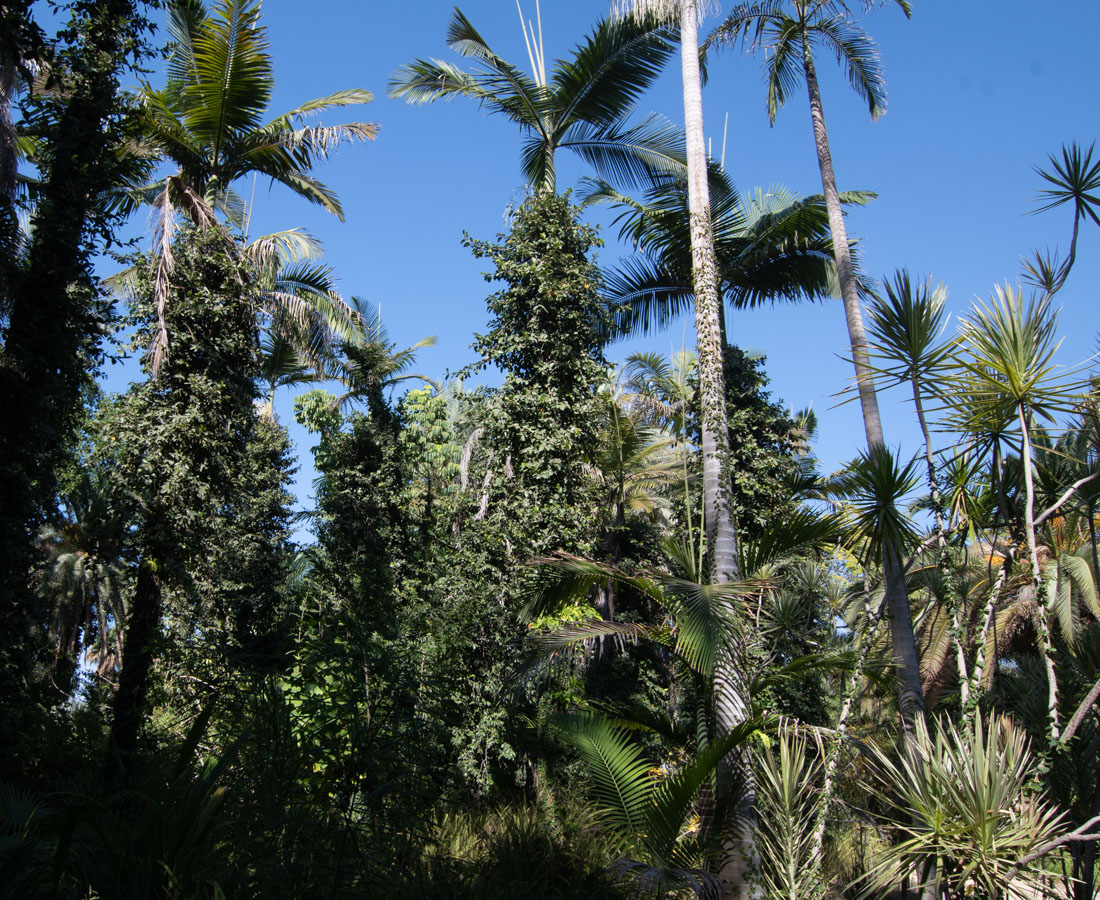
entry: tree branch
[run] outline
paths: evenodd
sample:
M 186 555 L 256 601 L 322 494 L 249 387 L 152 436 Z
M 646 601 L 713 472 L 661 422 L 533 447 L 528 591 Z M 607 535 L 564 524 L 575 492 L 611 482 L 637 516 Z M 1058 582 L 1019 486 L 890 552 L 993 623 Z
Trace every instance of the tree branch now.
M 1011 868 L 1008 873 L 1008 880 L 1011 881 L 1017 871 L 1042 857 L 1051 851 L 1067 843 L 1082 841 L 1100 840 L 1100 834 L 1093 834 L 1087 833 L 1088 829 L 1100 823 L 1100 814 L 1092 818 L 1078 828 L 1059 837 L 1045 844 L 1018 860 Z
M 1100 696 L 1100 681 L 1099 679 L 1086 696 L 1075 712 L 1062 735 L 1061 739 L 1063 744 L 1067 743 L 1084 720 L 1089 710 Z
M 1086 484 L 1100 477 L 1100 472 L 1096 472 L 1079 480 L 1069 487 L 1063 495 L 1050 507 L 1034 520 L 1034 527 L 1037 528 L 1047 520 L 1051 516 L 1058 511 L 1063 504 L 1080 488 Z

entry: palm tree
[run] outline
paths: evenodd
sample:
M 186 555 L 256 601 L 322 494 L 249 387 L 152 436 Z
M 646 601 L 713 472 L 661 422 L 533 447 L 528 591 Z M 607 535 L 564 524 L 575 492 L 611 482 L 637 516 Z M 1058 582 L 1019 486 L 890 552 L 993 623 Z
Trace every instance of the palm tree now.
M 1074 412 L 1077 391 L 1085 385 L 1052 361 L 1060 344 L 1055 331 L 1056 317 L 1050 306 L 1050 293 L 1026 303 L 1021 293 L 1011 287 L 998 288 L 989 304 L 976 303 L 970 317 L 962 322 L 960 344 L 965 354 L 957 360 L 968 385 L 970 401 L 957 421 L 966 431 L 980 431 L 986 421 L 1001 429 L 1006 421 L 1015 419 L 1019 432 L 1023 490 L 1023 534 L 1031 567 L 1040 649 L 1047 676 L 1048 698 L 1047 706 L 1049 750 L 1057 748 L 1060 734 L 1057 679 L 1053 661 L 1049 617 L 1051 602 L 1047 580 L 1043 579 L 1038 553 L 1037 528 L 1058 507 L 1053 507 L 1036 517 L 1033 435 L 1038 419 L 1053 421 L 1057 412 Z
M 614 865 L 638 882 L 639 894 L 675 885 L 709 898 L 746 885 L 731 883 L 730 849 L 745 840 L 745 828 L 754 819 L 752 761 L 745 740 L 770 723 L 763 711 L 747 707 L 741 722 L 723 729 L 715 681 L 734 657 L 739 671 L 747 671 L 744 636 L 760 593 L 771 586 L 767 580 L 703 584 L 692 549 L 667 540 L 664 547 L 674 572 L 652 569 L 628 573 L 615 566 L 561 554 L 546 562 L 540 574 L 540 590 L 524 610 L 529 619 L 548 615 L 581 601 L 609 581 L 648 600 L 659 615 L 656 624 L 612 622 L 594 618 L 570 622 L 534 638 L 545 662 L 578 651 L 594 639 L 613 638 L 647 645 L 668 662 L 680 700 L 667 712 L 632 706 L 619 708 L 614 721 L 588 713 L 558 719 L 565 739 L 577 747 L 590 770 L 600 812 L 627 857 Z M 837 518 L 807 513 L 790 519 L 750 549 L 748 564 L 762 572 L 819 549 L 838 538 Z M 759 666 L 745 677 L 746 697 L 764 694 L 797 671 L 802 675 L 825 660 L 800 658 L 785 666 Z M 645 732 L 663 744 L 668 757 L 657 767 L 628 733 Z
M 375 124 L 355 122 L 337 126 L 305 125 L 306 118 L 329 109 L 367 103 L 374 99 L 368 90 L 346 89 L 308 102 L 263 122 L 275 82 L 265 29 L 260 22 L 261 0 L 218 0 L 210 12 L 197 0 L 172 0 L 168 7 L 167 28 L 171 41 L 165 88 L 156 91 L 146 84 L 140 95 L 144 113 L 145 140 L 151 153 L 174 164 L 178 171 L 149 186 L 159 207 L 184 209 L 198 225 L 203 217 L 202 207 L 223 212 L 237 227 L 243 226 L 244 204 L 232 189 L 235 182 L 252 173 L 267 177 L 343 219 L 343 210 L 334 192 L 311 175 L 313 167 L 346 141 L 373 139 L 378 131 Z
M 1050 169 L 1034 168 L 1048 186 L 1040 190 L 1038 199 L 1045 202 L 1032 213 L 1039 213 L 1069 203 L 1073 203 L 1074 215 L 1069 251 L 1064 261 L 1058 263 L 1052 256 L 1036 254 L 1033 261 L 1025 262 L 1025 274 L 1031 281 L 1051 295 L 1057 292 L 1065 283 L 1075 263 L 1080 223 L 1088 218 L 1100 226 L 1100 160 L 1093 164 L 1092 157 L 1095 144 L 1084 150 L 1075 142 L 1062 148 L 1062 158 L 1049 157 Z
M 623 123 L 636 99 L 654 82 L 672 52 L 669 31 L 652 20 L 605 19 L 597 23 L 592 33 L 569 60 L 556 60 L 548 78 L 539 36 L 530 52 L 534 73 L 530 77 L 496 54 L 461 11 L 456 8 L 447 31 L 447 44 L 460 55 L 475 62 L 476 70 L 470 73 L 446 61 L 421 59 L 399 69 L 390 80 L 389 95 L 417 105 L 466 96 L 491 112 L 501 114 L 517 124 L 525 136 L 521 157 L 524 176 L 539 192 L 556 190 L 555 153 L 563 147 L 576 153 L 597 170 L 621 182 L 634 183 L 652 170 L 671 171 L 684 167 L 678 133 L 653 115 L 632 126 Z
M 751 308 L 769 302 L 819 299 L 836 293 L 836 276 L 825 208 L 820 196 L 801 199 L 782 187 L 740 196 L 723 170 L 712 163 L 708 179 L 720 296 L 733 308 Z M 615 328 L 621 334 L 647 333 L 665 326 L 693 303 L 690 235 L 686 180 L 676 177 L 654 178 L 639 201 L 598 180 L 583 194 L 584 203 L 605 202 L 622 211 L 617 220 L 621 238 L 630 240 L 642 253 L 641 260 L 629 260 L 607 276 L 606 296 L 620 307 Z M 846 203 L 865 203 L 874 195 L 863 192 L 849 192 L 841 198 Z M 722 340 L 726 343 L 725 314 L 721 318 Z
M 791 0 L 789 13 L 783 0 L 739 4 L 706 42 L 729 47 L 752 33 L 751 47 L 766 51 L 767 104 L 769 119 L 773 124 L 779 107 L 784 105 L 801 74 L 805 79 L 809 95 L 812 123 L 836 263 L 857 377 L 857 382 L 869 448 L 885 443 L 860 310 L 858 282 L 851 256 L 826 128 L 820 90 L 812 51 L 814 43 L 821 43 L 833 51 L 844 68 L 854 90 L 867 102 L 873 119 L 884 114 L 886 106 L 885 84 L 874 42 L 852 19 L 845 4 L 837 0 Z M 906 15 L 910 16 L 909 0 L 894 0 Z
M 620 5 L 633 13 L 624 22 L 639 16 L 655 16 L 660 20 L 679 21 L 687 166 L 688 201 L 692 260 L 692 283 L 694 288 L 702 416 L 702 439 L 705 516 L 713 582 L 718 584 L 737 577 L 737 551 L 728 495 L 723 489 L 722 460 L 728 449 L 728 429 L 723 374 L 721 311 L 704 138 L 698 44 L 698 24 L 703 11 L 698 0 L 634 0 Z
M 845 69 L 852 87 L 867 102 L 873 118 L 885 112 L 885 85 L 873 40 L 855 23 L 842 0 L 791 0 L 789 6 L 780 0 L 739 4 L 706 42 L 730 46 L 752 34 L 751 46 L 766 49 L 767 107 L 772 123 L 779 107 L 785 104 L 800 75 L 806 79 L 814 136 L 856 377 L 868 445 L 872 455 L 884 446 L 884 437 L 867 348 L 856 274 L 853 264 L 830 150 L 813 53 L 814 42 L 829 47 Z M 894 646 L 903 701 L 900 710 L 907 735 L 911 733 L 912 718 L 923 710 L 918 659 L 901 560 L 890 557 L 887 544 L 883 563 Z M 905 14 L 910 15 L 909 0 L 895 0 Z
M 572 622 L 536 637 L 537 646 L 547 661 L 576 651 L 593 639 L 612 638 L 648 644 L 669 661 L 686 700 L 672 717 L 650 712 L 629 728 L 652 732 L 691 753 L 690 762 L 662 782 L 652 779 L 653 765 L 620 727 L 599 717 L 581 716 L 564 722 L 565 738 L 576 746 L 590 766 L 603 817 L 619 839 L 626 858 L 617 863 L 624 873 L 638 880 L 641 893 L 676 884 L 690 888 L 701 896 L 712 896 L 721 883 L 732 888 L 728 861 L 731 843 L 742 840 L 747 818 L 752 816 L 752 791 L 745 742 L 762 724 L 746 707 L 738 723 L 724 725 L 716 682 L 735 656 L 742 671 L 740 626 L 746 597 L 756 595 L 759 584 L 728 581 L 719 585 L 699 583 L 692 550 L 667 541 L 665 549 L 683 575 L 656 570 L 628 574 L 618 567 L 562 554 L 545 563 L 540 580 L 540 590 L 524 611 L 533 620 L 582 599 L 610 580 L 646 599 L 659 611 L 659 624 L 609 622 L 594 618 Z
M 294 346 L 283 333 L 273 330 L 267 330 L 260 336 L 260 354 L 261 358 L 260 379 L 266 386 L 266 400 L 261 408 L 261 414 L 273 420 L 275 394 L 278 388 L 315 383 L 318 379 L 318 374 L 303 362 Z
M 350 306 L 354 313 L 355 328 L 341 340 L 342 358 L 336 358 L 327 374 L 346 388 L 338 403 L 344 405 L 363 400 L 372 414 L 382 410 L 383 391 L 403 381 L 419 380 L 438 390 L 439 385 L 425 375 L 407 372 L 414 362 L 417 350 L 436 345 L 436 336 L 427 336 L 409 347 L 398 351 L 396 343 L 392 342 L 383 323 L 380 308 L 359 297 L 351 297 Z
M 704 514 L 712 584 L 720 586 L 739 577 L 737 540 L 733 524 L 729 490 L 730 478 L 724 462 L 729 452 L 728 420 L 724 376 L 722 319 L 704 137 L 698 38 L 698 24 L 703 12 L 700 0 L 625 0 L 624 7 L 668 19 L 678 16 L 687 163 L 688 203 L 700 395 Z M 745 688 L 745 673 L 734 670 L 732 654 L 725 655 L 714 678 L 717 735 L 731 734 L 745 718 L 749 701 Z M 746 793 L 747 816 L 743 817 L 739 845 L 727 845 L 722 873 L 728 884 L 739 890 L 746 889 L 746 870 L 752 867 L 756 852 L 753 843 L 751 787 Z M 723 764 L 733 766 L 733 759 Z
M 937 380 L 944 375 L 951 356 L 952 343 L 944 340 L 946 291 L 942 285 L 932 286 L 931 279 L 915 284 L 907 271 L 898 271 L 893 279 L 885 282 L 886 297 L 875 297 L 870 310 L 870 327 L 874 354 L 883 360 L 877 370 L 895 384 L 907 384 L 911 390 L 916 414 L 923 436 L 930 501 L 934 522 L 934 535 L 939 546 L 938 570 L 945 575 L 948 570 L 948 555 L 943 504 L 931 436 L 925 412 L 926 392 L 936 392 Z M 943 594 L 950 623 L 943 636 L 950 636 L 950 644 L 954 647 L 962 704 L 966 708 L 969 698 L 969 681 L 965 650 L 965 624 L 953 591 L 947 590 Z
M 324 110 L 371 102 L 371 92 L 359 89 L 344 90 L 308 102 L 264 122 L 275 82 L 265 30 L 260 21 L 261 0 L 218 0 L 210 12 L 197 0 L 174 0 L 168 6 L 167 27 L 171 39 L 166 86 L 158 91 L 146 84 L 141 91 L 143 148 L 149 156 L 175 164 L 176 172 L 130 193 L 127 204 L 150 203 L 157 212 L 156 241 L 158 258 L 157 299 L 159 326 L 150 349 L 157 372 L 168 342 L 163 309 L 172 268 L 171 247 L 177 209 L 199 228 L 210 225 L 219 211 L 238 229 L 246 229 L 245 205 L 232 186 L 248 174 L 265 176 L 343 219 L 343 210 L 334 192 L 312 175 L 313 167 L 346 141 L 374 139 L 378 126 L 360 121 L 337 126 L 305 125 L 304 120 Z
M 49 602 L 51 613 L 50 631 L 54 649 L 53 675 L 55 685 L 66 693 L 73 691 L 72 679 L 82 656 L 94 662 L 100 676 L 121 667 L 123 654 L 122 634 L 126 613 L 121 590 L 125 574 L 129 527 L 128 517 L 120 512 L 107 477 L 86 469 L 71 490 L 67 492 L 58 514 L 38 531 L 39 546 L 46 556 L 41 572 L 40 590 Z
M 679 466 L 673 438 L 663 429 L 645 423 L 645 408 L 624 394 L 624 382 L 611 380 L 600 389 L 602 420 L 593 461 L 584 467 L 602 495 L 606 520 L 601 546 L 609 563 L 618 566 L 623 559 L 628 513 L 652 516 L 660 510 L 668 511 L 668 502 L 658 491 L 677 479 Z M 596 607 L 605 621 L 614 621 L 617 599 L 617 583 L 611 578 L 597 590 Z M 600 655 L 605 660 L 611 656 L 612 640 L 601 640 Z
M 952 350 L 951 342 L 942 340 L 945 323 L 946 290 L 942 284 L 933 288 L 930 279 L 921 284 L 915 284 L 907 271 L 898 271 L 892 280 L 885 283 L 886 297 L 875 297 L 870 312 L 871 331 L 875 354 L 884 361 L 877 369 L 894 383 L 908 385 L 912 392 L 914 406 L 924 441 L 928 480 L 936 530 L 942 535 L 944 527 L 942 500 L 938 482 L 933 448 L 924 406 L 927 390 L 936 390 L 937 379 L 945 374 Z
M 698 359 L 693 351 L 681 350 L 668 359 L 654 353 L 642 352 L 633 354 L 628 358 L 624 373 L 628 388 L 632 393 L 631 404 L 645 423 L 665 430 L 671 435 L 681 468 L 681 485 L 684 496 L 684 512 L 688 547 L 697 548 L 700 560 L 696 568 L 700 572 L 703 567 L 702 559 L 705 548 L 702 541 L 697 545 L 694 529 L 694 502 L 691 481 L 690 466 L 693 449 L 689 440 L 689 419 L 697 399 L 697 386 L 695 382 Z

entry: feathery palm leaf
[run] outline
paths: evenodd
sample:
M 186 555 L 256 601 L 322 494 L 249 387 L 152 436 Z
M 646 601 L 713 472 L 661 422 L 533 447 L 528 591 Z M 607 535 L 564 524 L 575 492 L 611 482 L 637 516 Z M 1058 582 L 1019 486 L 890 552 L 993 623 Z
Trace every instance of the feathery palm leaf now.
M 549 78 L 544 83 L 539 72 L 533 79 L 497 55 L 461 11 L 456 9 L 447 32 L 447 45 L 475 64 L 476 70 L 470 73 L 441 60 L 419 60 L 398 70 L 390 80 L 389 95 L 418 105 L 463 96 L 519 125 L 525 137 L 521 153 L 522 170 L 529 183 L 541 190 L 555 190 L 555 152 L 563 146 L 578 154 L 598 171 L 633 185 L 652 171 L 674 171 L 684 168 L 682 143 L 672 128 L 653 115 L 634 125 L 624 123 L 635 101 L 654 82 L 673 51 L 670 30 L 653 19 L 616 18 L 602 20 L 568 60 L 556 60 Z
M 782 187 L 739 196 L 722 169 L 712 162 L 709 174 L 711 209 L 720 294 L 733 308 L 750 308 L 769 302 L 821 299 L 836 294 L 835 273 L 826 211 L 821 196 L 799 199 Z M 584 203 L 608 203 L 620 211 L 615 221 L 624 240 L 631 240 L 643 256 L 625 261 L 606 276 L 605 295 L 622 311 L 617 315 L 616 332 L 622 335 L 660 329 L 689 308 L 693 301 L 691 246 L 686 181 L 681 177 L 652 177 L 641 200 L 632 198 L 603 181 L 589 179 L 582 194 Z M 845 203 L 866 203 L 875 195 L 852 191 L 842 196 Z

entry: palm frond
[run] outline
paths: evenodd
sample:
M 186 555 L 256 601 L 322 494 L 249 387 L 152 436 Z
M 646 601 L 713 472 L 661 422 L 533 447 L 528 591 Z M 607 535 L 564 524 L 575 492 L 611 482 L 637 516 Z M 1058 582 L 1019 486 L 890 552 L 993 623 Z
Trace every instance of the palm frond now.
M 651 114 L 635 125 L 628 122 L 594 123 L 580 120 L 562 133 L 556 146 L 574 151 L 597 172 L 624 186 L 633 187 L 651 183 L 654 175 L 675 175 L 686 170 L 682 133 L 659 115 Z M 525 151 L 525 159 L 531 154 Z M 539 183 L 532 177 L 532 183 Z
M 1090 218 L 1095 224 L 1100 225 L 1100 158 L 1093 164 L 1092 159 L 1095 143 L 1085 150 L 1075 142 L 1063 146 L 1061 159 L 1049 156 L 1050 169 L 1035 167 L 1035 171 L 1050 186 L 1040 191 L 1037 200 L 1045 202 L 1032 212 L 1037 213 L 1053 209 L 1067 203 L 1074 204 L 1075 219 Z
M 881 66 L 881 60 L 875 41 L 849 16 L 825 16 L 815 20 L 811 26 L 814 37 L 832 50 L 838 63 L 844 70 L 853 89 L 867 104 L 872 118 L 878 118 L 886 112 L 886 85 Z

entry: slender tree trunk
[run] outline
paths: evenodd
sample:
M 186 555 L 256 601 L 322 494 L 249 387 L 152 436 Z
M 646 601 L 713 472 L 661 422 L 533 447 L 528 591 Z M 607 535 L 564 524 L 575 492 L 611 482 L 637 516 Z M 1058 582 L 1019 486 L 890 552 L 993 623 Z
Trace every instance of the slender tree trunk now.
M 125 645 L 126 662 L 121 671 L 113 706 L 113 720 L 108 746 L 106 769 L 109 779 L 125 778 L 132 770 L 140 729 L 144 714 L 153 660 L 154 643 L 160 626 L 162 599 L 161 583 L 154 564 L 144 560 L 139 569 Z
M 828 138 L 819 85 L 807 34 L 804 28 L 802 38 L 804 68 L 809 96 L 813 129 L 838 278 L 841 289 L 857 382 L 857 386 L 868 445 L 872 448 L 884 445 L 883 430 L 867 345 L 857 282 L 854 271 Z
M 915 407 L 924 442 L 928 481 L 939 555 L 938 564 L 941 574 L 946 577 L 949 571 L 949 564 L 946 539 L 945 516 L 928 425 L 925 417 L 921 395 L 918 375 L 914 370 L 911 380 Z M 967 705 L 969 694 L 968 668 L 965 651 L 965 627 L 949 584 L 948 587 L 948 604 L 951 621 L 951 635 L 955 650 L 957 676 L 960 689 L 960 700 L 963 707 Z
M 698 0 L 686 0 L 681 5 L 681 53 L 688 175 L 688 195 L 691 232 L 692 260 L 702 419 L 702 444 L 706 525 L 713 583 L 725 583 L 737 576 L 737 550 L 730 512 L 729 493 L 724 475 L 728 457 L 728 422 L 724 384 L 720 305 L 713 240 L 704 138 L 700 76 L 698 62 Z
M 866 664 L 883 611 L 884 603 L 880 603 L 877 609 L 872 608 L 869 595 L 865 601 L 865 613 L 867 620 L 858 659 L 849 679 L 836 725 L 836 736 L 827 753 L 823 774 L 822 788 L 817 802 L 811 855 L 819 867 L 824 851 L 824 839 L 836 772 L 843 744 L 846 737 L 848 719 L 859 690 Z
M 688 193 L 700 389 L 705 521 L 713 584 L 724 584 L 738 577 L 737 547 L 730 509 L 728 461 L 728 420 L 725 397 L 722 314 L 713 241 L 703 124 L 701 85 L 698 60 L 699 0 L 683 0 L 680 5 L 682 78 L 688 174 Z M 755 794 L 751 776 L 751 761 L 739 752 L 726 762 L 727 775 L 739 765 L 744 786 L 737 809 L 738 832 L 726 845 L 720 873 L 728 896 L 754 897 L 759 895 L 754 876 L 760 865 L 755 840 Z M 732 654 L 724 655 L 716 667 L 714 683 L 717 735 L 724 735 L 745 719 L 747 704 L 744 679 L 737 669 Z
M 1090 496 L 1087 501 L 1087 510 L 1089 535 L 1088 533 L 1093 569 L 1093 576 L 1097 581 L 1100 586 L 1100 556 L 1098 553 L 1095 524 L 1095 496 Z
M 964 707 L 968 722 L 972 720 L 978 701 L 978 695 L 984 676 L 987 658 L 986 646 L 989 639 L 989 633 L 994 623 L 997 604 L 1013 560 L 1015 546 L 1011 546 L 1006 549 L 1005 555 L 996 580 L 991 587 L 989 598 L 982 617 L 982 625 L 977 640 L 975 661 L 970 673 L 968 696 L 968 700 Z M 996 645 L 994 641 L 994 656 L 996 653 Z M 991 556 L 995 548 L 991 547 Z
M 883 429 L 869 359 L 858 290 L 832 162 L 819 87 L 807 33 L 803 24 L 802 37 L 803 61 L 809 96 L 812 122 L 835 259 L 842 295 L 865 430 L 869 449 L 873 451 L 884 446 Z M 923 714 L 924 705 L 919 663 L 902 563 L 895 552 L 884 547 L 883 565 L 884 583 L 899 685 L 899 707 L 904 731 L 908 738 L 912 731 L 914 717 Z
M 1059 718 L 1057 704 L 1057 682 L 1053 659 L 1046 586 L 1042 579 L 1038 555 L 1034 515 L 1034 490 L 1028 417 L 1021 403 L 1018 412 L 1022 433 L 1021 459 L 1025 490 L 1025 537 L 1027 542 L 1038 621 L 1037 627 L 1040 649 L 1048 679 L 1048 747 L 1046 753 L 1040 754 L 1040 767 L 1049 766 L 1047 754 L 1057 748 L 1059 741 Z

